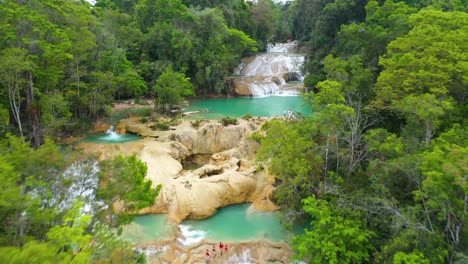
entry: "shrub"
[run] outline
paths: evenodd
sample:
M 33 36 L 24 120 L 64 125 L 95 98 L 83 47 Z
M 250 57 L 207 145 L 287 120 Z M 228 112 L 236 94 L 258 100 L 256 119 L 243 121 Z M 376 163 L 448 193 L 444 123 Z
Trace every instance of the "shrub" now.
M 263 136 L 258 132 L 255 132 L 253 133 L 248 137 L 251 139 L 259 143 L 260 143 L 263 138 L 265 137 Z
M 156 123 L 149 127 L 154 130 L 161 130 L 165 131 L 169 130 L 169 124 L 167 123 Z
M 248 113 L 249 114 L 245 114 L 243 117 L 243 119 L 251 119 L 253 116 L 252 115 Z
M 260 163 L 260 166 L 259 164 L 255 170 L 255 173 L 257 173 L 263 170 L 264 170 L 263 164 L 262 166 Z
M 238 123 L 238 122 L 236 118 L 226 117 L 222 119 L 221 118 L 221 122 L 224 126 L 233 125 L 237 125 Z
M 201 122 L 201 120 L 198 120 L 191 122 L 191 124 L 194 128 L 198 128 L 200 126 Z

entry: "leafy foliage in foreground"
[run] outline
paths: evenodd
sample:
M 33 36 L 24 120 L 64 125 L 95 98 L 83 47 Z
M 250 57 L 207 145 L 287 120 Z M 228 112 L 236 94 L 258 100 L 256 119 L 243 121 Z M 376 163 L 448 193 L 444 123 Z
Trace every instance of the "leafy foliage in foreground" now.
M 62 150 L 48 139 L 39 149 L 34 149 L 20 138 L 9 135 L 0 141 L 0 178 L 2 189 L 0 196 L 0 218 L 4 221 L 0 228 L 0 263 L 80 263 L 105 262 L 134 263 L 141 260 L 141 256 L 133 252 L 132 244 L 118 236 L 113 229 L 132 219 L 125 214 L 153 204 L 161 186 L 153 190 L 151 181 L 144 180 L 147 166 L 133 156 L 128 158 L 120 157 L 100 164 L 93 159 L 79 160 L 68 151 Z M 114 207 L 116 203 L 122 204 L 118 209 Z

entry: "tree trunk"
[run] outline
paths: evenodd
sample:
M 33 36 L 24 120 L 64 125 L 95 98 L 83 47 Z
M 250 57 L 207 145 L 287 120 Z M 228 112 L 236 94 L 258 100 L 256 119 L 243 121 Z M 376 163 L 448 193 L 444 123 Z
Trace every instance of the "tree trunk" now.
M 15 81 L 13 82 L 9 82 L 8 88 L 9 100 L 12 113 L 14 119 L 18 125 L 18 128 L 20 133 L 20 137 L 24 137 L 23 129 L 22 124 L 21 117 L 21 113 L 20 109 L 21 105 L 21 99 L 19 83 L 19 74 L 17 71 L 15 74 Z
M 328 179 L 327 178 L 328 170 L 328 160 L 329 148 L 330 134 L 327 134 L 326 149 L 325 154 L 325 158 L 324 175 L 324 180 Z
M 26 76 L 28 84 L 26 91 L 26 107 L 28 122 L 31 127 L 31 143 L 34 148 L 38 148 L 41 144 L 40 128 L 39 115 L 39 111 L 34 101 L 34 86 L 32 72 L 28 71 Z
M 426 120 L 425 123 L 426 130 L 425 135 L 425 143 L 427 147 L 430 143 L 431 139 L 433 135 L 432 131 L 432 127 L 430 123 L 430 121 Z

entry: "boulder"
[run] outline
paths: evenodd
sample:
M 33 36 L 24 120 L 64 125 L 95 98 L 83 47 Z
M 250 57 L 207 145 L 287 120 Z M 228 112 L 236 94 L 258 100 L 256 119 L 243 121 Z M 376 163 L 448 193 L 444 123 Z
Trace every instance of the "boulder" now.
M 179 142 L 192 151 L 193 154 L 212 154 L 235 148 L 240 148 L 244 151 L 255 152 L 258 148 L 260 146 L 253 143 L 255 142 L 247 138 L 250 134 L 259 129 L 260 125 L 253 120 L 248 120 L 238 119 L 238 125 L 233 125 L 223 126 L 220 122 L 214 121 L 202 124 L 198 129 L 188 129 L 175 132 L 175 140 Z

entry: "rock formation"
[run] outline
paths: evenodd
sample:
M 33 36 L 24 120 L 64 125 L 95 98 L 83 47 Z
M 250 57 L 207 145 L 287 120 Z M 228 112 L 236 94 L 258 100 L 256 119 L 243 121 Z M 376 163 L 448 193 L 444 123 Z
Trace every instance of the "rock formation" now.
M 275 243 L 265 240 L 260 240 L 256 241 L 230 243 L 226 241 L 229 246 L 229 250 L 221 255 L 218 254 L 210 259 L 211 263 L 239 264 L 240 263 L 290 263 L 292 255 L 292 250 L 284 243 Z M 176 238 L 168 240 L 144 244 L 139 247 L 147 256 L 147 262 L 153 264 L 172 263 L 176 264 L 195 263 L 206 263 L 205 250 L 218 245 L 216 241 L 211 241 L 203 240 L 196 244 L 188 247 L 182 247 L 178 242 Z
M 108 159 L 121 154 L 125 156 L 134 154 L 148 165 L 147 178 L 152 180 L 154 186 L 162 183 L 162 189 L 154 205 L 140 211 L 141 214 L 152 213 L 167 213 L 170 219 L 178 223 L 186 219 L 199 219 L 208 217 L 214 214 L 218 209 L 228 205 L 247 202 L 253 202 L 255 207 L 260 210 L 274 210 L 278 209 L 270 200 L 273 191 L 272 178 L 268 179 L 268 173 L 264 170 L 259 171 L 254 161 L 255 154 L 259 147 L 258 143 L 247 137 L 258 130 L 266 119 L 262 118 L 252 118 L 248 120 L 239 119 L 239 125 L 224 126 L 218 121 L 204 121 L 196 128 L 187 120 L 182 122 L 168 131 L 154 131 L 144 124 L 139 124 L 137 118 L 129 118 L 121 121 L 117 127 L 116 131 L 137 133 L 148 137 L 140 141 L 117 144 L 82 143 L 78 147 L 89 153 L 100 153 L 99 159 Z M 202 157 L 210 157 L 206 164 L 199 164 L 200 167 L 192 170 L 184 169 L 182 164 L 190 158 L 196 160 Z

